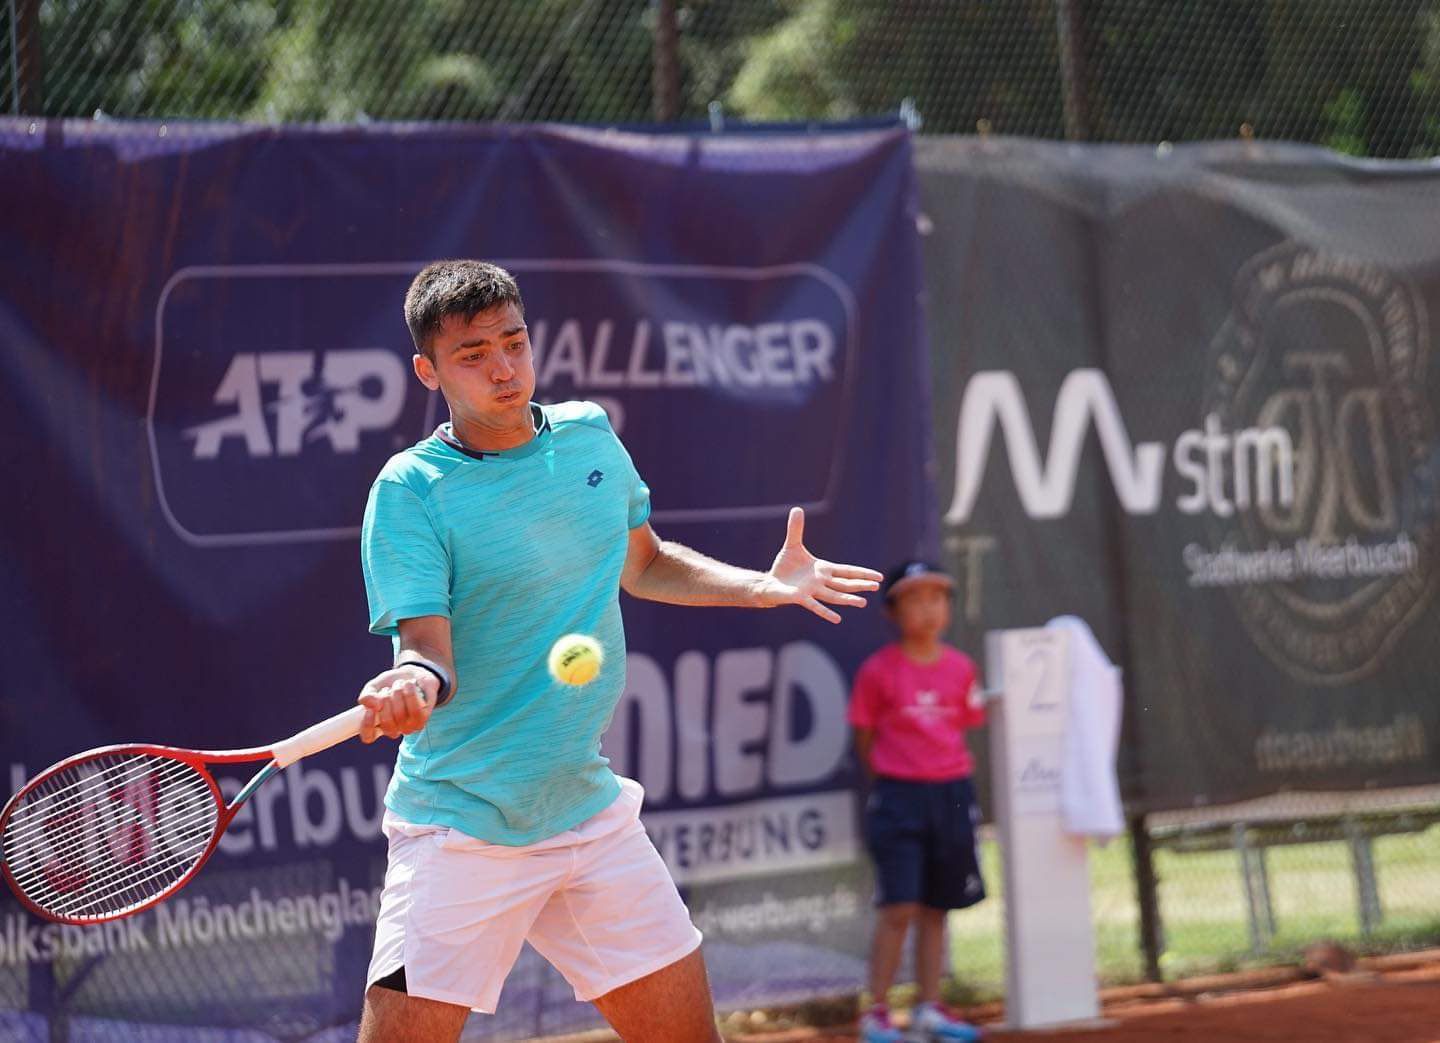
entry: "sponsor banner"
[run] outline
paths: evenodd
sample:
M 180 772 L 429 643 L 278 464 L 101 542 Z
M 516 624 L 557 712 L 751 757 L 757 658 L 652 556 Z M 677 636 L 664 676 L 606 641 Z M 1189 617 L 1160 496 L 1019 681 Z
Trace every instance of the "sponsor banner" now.
M 803 870 L 853 863 L 859 855 L 856 834 L 857 807 L 852 793 L 832 792 L 809 798 L 782 798 L 690 812 L 656 813 L 645 817 L 645 827 L 678 883 L 687 884 L 768 875 L 781 870 Z
M 5 557 L 0 602 L 13 659 L 35 667 L 0 690 L 0 766 L 11 791 L 45 765 L 93 745 L 139 740 L 210 749 L 264 744 L 336 711 L 390 658 L 389 642 L 368 635 L 356 535 L 370 482 L 387 458 L 446 419 L 444 404 L 416 381 L 400 303 L 413 273 L 432 258 L 478 255 L 510 266 L 524 291 L 542 402 L 584 397 L 603 404 L 652 490 L 656 529 L 715 557 L 763 569 L 781 544 L 790 506 L 807 508 L 806 542 L 828 557 L 884 565 L 938 545 L 938 510 L 927 466 L 930 439 L 911 143 L 903 130 L 846 128 L 800 136 L 655 136 L 558 128 L 377 128 L 351 132 L 52 123 L 39 146 L 23 124 L 0 124 L 0 184 L 27 204 L 0 217 L 0 371 L 11 394 L 0 428 L 13 507 L 0 522 Z M 712 983 L 721 1004 L 763 1003 L 861 987 L 871 890 L 857 838 L 856 773 L 843 716 L 851 677 L 860 660 L 889 637 L 880 611 L 852 612 L 838 629 L 806 613 L 687 609 L 625 600 L 628 685 L 603 746 L 616 768 L 646 787 L 644 822 L 706 931 Z M 353 1038 L 385 864 L 380 825 L 394 746 L 346 744 L 278 774 L 242 809 L 205 870 L 174 900 L 114 928 L 52 929 L 0 895 L 0 1010 L 118 1038 Z M 594 1025 L 596 1013 L 527 948 L 493 1018 L 475 1019 L 466 1038 L 520 1039 Z M 233 796 L 249 776 L 228 766 L 219 772 L 222 792 Z
M 444 409 L 438 395 L 419 388 L 409 370 L 410 342 L 400 314 L 375 314 L 378 303 L 399 301 L 422 261 L 387 264 L 209 266 L 182 269 L 169 279 L 159 300 L 148 423 L 159 506 L 177 536 L 196 546 L 230 546 L 355 538 L 375 460 L 361 442 L 399 449 L 431 432 Z M 840 448 L 811 417 L 844 411 L 854 372 L 854 293 L 831 272 L 814 263 L 755 267 L 499 257 L 521 282 L 536 360 L 537 396 L 543 401 L 585 398 L 603 403 L 623 437 L 641 444 L 659 443 L 678 426 L 744 425 L 760 446 L 771 440 L 797 450 L 762 470 L 743 496 L 714 481 L 698 481 L 694 461 L 666 453 L 651 459 L 645 478 L 671 494 L 655 520 L 717 521 L 784 516 L 792 504 L 831 509 L 841 476 Z M 322 476 L 313 475 L 317 451 L 336 459 Z
M 1127 702 L 1121 778 L 1132 807 L 1160 809 L 1255 796 L 1290 788 L 1339 788 L 1431 782 L 1440 777 L 1440 707 L 1429 693 L 1440 655 L 1429 635 L 1440 622 L 1440 492 L 1435 420 L 1440 391 L 1431 357 L 1440 286 L 1440 174 L 1427 165 L 1363 165 L 1306 147 L 1219 145 L 1153 150 L 927 139 L 919 145 L 945 549 L 961 581 L 962 629 L 970 640 L 985 630 L 1037 625 L 1065 612 L 1085 618 L 1124 673 Z

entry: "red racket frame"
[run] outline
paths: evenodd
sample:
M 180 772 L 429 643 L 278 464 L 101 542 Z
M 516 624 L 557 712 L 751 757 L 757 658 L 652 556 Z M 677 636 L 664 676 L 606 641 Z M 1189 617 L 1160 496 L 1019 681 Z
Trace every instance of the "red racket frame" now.
M 365 710 L 357 705 L 272 746 L 223 751 L 205 751 L 150 744 L 121 744 L 96 748 L 57 762 L 23 785 L 0 810 L 0 842 L 13 815 L 23 799 L 45 781 L 66 770 L 103 757 L 144 754 L 180 761 L 196 768 L 205 781 L 217 806 L 217 820 L 208 844 L 193 866 L 177 881 L 149 901 L 117 913 L 100 916 L 73 917 L 47 911 L 29 898 L 11 873 L 8 863 L 0 861 L 0 874 L 21 903 L 34 914 L 53 922 L 83 926 L 126 918 L 148 910 L 183 888 L 205 865 L 240 808 L 265 780 L 296 761 L 358 734 Z M 227 804 L 209 766 L 264 761 L 268 761 Z

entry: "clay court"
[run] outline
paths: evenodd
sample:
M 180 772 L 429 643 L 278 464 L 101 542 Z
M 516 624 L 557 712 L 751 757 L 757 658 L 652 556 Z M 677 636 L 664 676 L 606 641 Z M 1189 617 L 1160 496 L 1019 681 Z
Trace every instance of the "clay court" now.
M 1144 986 L 1107 990 L 1104 1000 L 1106 1027 L 1050 1032 L 1011 1032 L 990 1028 L 1003 1020 L 999 1006 L 976 1009 L 972 1016 L 989 1028 L 986 1039 L 999 1043 L 1145 1043 L 1149 1041 L 1204 1040 L 1243 1043 L 1266 1041 L 1313 1041 L 1323 1043 L 1440 1043 L 1440 950 L 1427 953 L 1365 961 L 1357 972 L 1322 979 L 1296 980 L 1299 972 L 1284 968 L 1157 986 Z M 767 1033 L 726 1033 L 734 1043 L 840 1043 L 856 1039 L 853 1029 L 798 1029 Z

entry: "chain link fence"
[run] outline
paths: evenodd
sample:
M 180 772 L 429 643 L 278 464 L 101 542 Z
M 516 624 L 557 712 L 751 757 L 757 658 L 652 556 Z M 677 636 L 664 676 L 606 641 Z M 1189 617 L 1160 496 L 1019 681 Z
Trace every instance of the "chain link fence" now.
M 1314 946 L 1338 943 L 1359 953 L 1384 953 L 1435 944 L 1440 936 L 1440 879 L 1430 870 L 1440 853 L 1440 789 L 1432 787 L 1389 791 L 1283 794 L 1234 806 L 1151 815 L 1146 819 L 1158 886 L 1161 964 L 1167 976 L 1181 976 L 1281 959 L 1301 963 L 1314 960 Z
M 0 110 L 19 115 L 275 121 L 506 120 L 623 124 L 731 119 L 799 121 L 836 120 L 905 110 L 926 133 L 994 133 L 1102 141 L 1178 141 L 1241 135 L 1319 143 L 1360 155 L 1403 157 L 1440 154 L 1440 0 L 593 0 L 106 0 L 2 0 Z
M 1153 971 L 1143 944 L 1142 901 L 1133 836 L 1091 850 L 1090 868 L 1097 968 L 1102 984 L 1126 984 L 1150 978 L 1172 980 L 1286 963 L 1318 971 L 1344 969 L 1335 961 L 1427 948 L 1440 944 L 1440 875 L 1433 871 L 1440 858 L 1440 788 L 1384 792 L 1288 794 L 1238 805 L 1147 816 L 1146 830 L 1156 895 L 1157 924 Z M 982 851 L 989 901 L 951 916 L 951 939 L 957 1003 L 1000 997 L 1004 989 L 1004 883 L 998 846 L 986 829 Z

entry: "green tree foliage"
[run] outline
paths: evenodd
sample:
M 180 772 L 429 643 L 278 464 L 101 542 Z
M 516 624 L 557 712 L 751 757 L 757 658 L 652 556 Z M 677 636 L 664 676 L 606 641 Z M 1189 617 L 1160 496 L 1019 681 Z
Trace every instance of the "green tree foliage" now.
M 192 0 L 183 4 L 171 0 L 51 0 L 40 5 L 44 115 L 90 116 L 99 111 L 111 114 L 182 114 L 199 118 L 220 118 L 236 116 L 235 97 L 258 82 L 271 58 L 266 44 L 276 25 L 277 11 L 263 0 Z M 200 69 L 211 89 L 197 96 L 192 76 Z M 177 98 L 195 95 L 183 112 L 170 110 Z
M 317 121 L 480 119 L 642 123 L 651 120 L 655 0 L 13 0 L 0 7 L 0 55 L 11 60 L 0 101 L 13 106 L 12 13 L 38 7 L 43 72 L 40 94 L 42 115 Z M 1358 154 L 1386 157 L 1440 153 L 1440 0 L 1071 0 L 1090 138 L 1105 141 L 1187 140 L 1234 136 L 1246 122 L 1262 137 L 1313 141 Z M 716 101 L 734 118 L 798 121 L 839 119 L 890 112 L 912 98 L 928 132 L 972 132 L 982 119 L 997 132 L 1057 138 L 1065 129 L 1056 0 L 678 0 L 681 119 L 699 120 Z
M 1242 123 L 1250 123 L 1258 136 L 1312 141 L 1357 154 L 1398 157 L 1435 151 L 1440 145 L 1434 135 L 1433 118 L 1440 99 L 1434 79 L 1425 80 L 1426 36 L 1434 47 L 1435 19 L 1440 6 L 1428 0 L 1275 0 L 1214 0 L 1204 3 L 1137 3 L 1133 0 L 1093 0 L 1087 8 L 1084 44 L 1093 73 L 1091 85 L 1096 136 L 1105 140 L 1176 140 L 1233 136 Z
M 679 0 L 682 119 L 704 118 L 711 102 L 724 101 L 731 84 L 749 60 L 752 47 L 764 39 L 790 16 L 791 4 L 784 0 Z M 788 118 L 793 118 L 799 108 L 791 107 Z M 817 118 L 812 111 L 799 118 Z
M 405 0 L 47 0 L 41 6 L 47 115 L 90 116 L 98 109 L 118 116 L 238 118 L 272 121 L 347 121 L 369 119 L 564 119 L 584 121 L 640 121 L 648 118 L 651 36 L 646 7 L 619 0 Z
M 1264 42 L 1265 5 L 1248 0 L 1215 0 L 1203 3 L 1126 3 L 1121 0 L 1094 0 L 1085 9 L 1080 41 L 1089 69 L 1090 110 L 1094 135 L 1105 140 L 1132 141 L 1233 137 L 1245 121 L 1256 117 L 1250 106 L 1263 95 L 1266 61 Z
M 790 5 L 792 14 L 765 36 L 752 41 L 749 59 L 739 72 L 727 99 L 740 113 L 757 118 L 837 118 L 896 110 L 904 98 L 913 99 L 923 117 L 926 132 L 974 131 L 978 120 L 987 119 L 998 132 L 1045 135 L 1063 132 L 1053 0 L 952 0 L 947 4 L 922 0 L 801 0 Z
M 1399 157 L 1440 152 L 1440 0 L 1073 0 L 1091 139 L 1106 141 L 1188 140 L 1235 136 L 1246 122 L 1261 136 L 1311 141 L 1358 154 Z M 750 42 L 748 56 L 727 96 L 732 107 L 758 118 L 836 117 L 895 110 L 904 97 L 915 99 L 927 131 L 969 131 L 983 118 L 998 132 L 1060 137 L 1064 132 L 1057 22 L 1054 0 L 792 0 L 786 19 Z
M 1305 137 L 1358 154 L 1394 157 L 1440 152 L 1435 119 L 1440 110 L 1440 94 L 1433 76 L 1426 82 L 1425 47 L 1436 47 L 1435 20 L 1440 14 L 1440 5 L 1427 0 L 1370 0 L 1359 18 L 1355 4 L 1337 0 L 1273 0 L 1264 36 L 1267 48 L 1265 91 L 1257 106 L 1261 131 L 1268 125 L 1298 127 Z

